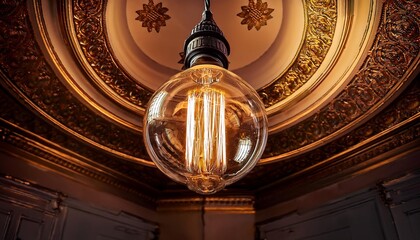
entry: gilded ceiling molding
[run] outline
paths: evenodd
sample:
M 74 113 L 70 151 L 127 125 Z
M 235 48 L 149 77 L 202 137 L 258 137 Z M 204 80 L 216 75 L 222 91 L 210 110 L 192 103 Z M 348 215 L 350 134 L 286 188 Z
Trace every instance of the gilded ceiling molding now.
M 406 147 L 402 152 L 419 151 L 420 138 L 420 126 L 419 121 L 415 121 L 412 125 L 392 135 L 371 147 L 362 149 L 358 154 L 347 156 L 341 159 L 334 159 L 335 163 L 328 166 L 319 167 L 298 175 L 290 175 L 290 177 L 283 179 L 272 184 L 267 188 L 256 194 L 257 209 L 261 209 L 272 206 L 274 204 L 296 198 L 306 191 L 313 191 L 333 183 L 364 172 L 392 162 L 398 161 L 401 155 L 394 156 L 392 152 L 397 149 Z M 286 192 L 289 194 L 278 194 L 281 192 Z M 283 191 L 278 191 L 277 187 L 281 188 Z
M 254 213 L 254 196 L 227 196 L 225 197 L 198 197 L 176 198 L 164 198 L 157 201 L 157 211 L 175 211 L 177 212 L 182 211 L 215 211 L 227 213 L 248 214 Z
M 76 160 L 72 157 L 61 152 L 57 153 L 56 149 L 52 149 L 43 145 L 40 141 L 36 141 L 23 136 L 15 131 L 17 130 L 0 119 L 0 149 L 5 148 L 8 152 L 19 152 L 24 151 L 38 157 L 30 157 L 23 160 L 30 161 L 44 167 L 49 166 L 42 161 L 47 161 L 50 165 L 52 171 L 62 172 L 63 169 L 82 175 L 130 193 L 138 198 L 140 204 L 153 208 L 156 200 L 151 193 L 150 190 L 145 191 L 145 187 L 140 187 L 140 185 L 133 184 L 132 180 L 128 181 L 130 177 L 128 174 L 124 177 L 112 176 L 112 173 L 104 171 L 103 169 L 96 169 L 92 166 L 88 166 L 87 161 L 80 160 Z M 8 147 L 1 144 L 7 144 L 14 147 Z M 7 161 L 7 159 L 2 159 L 3 161 Z M 17 155 L 21 156 L 21 154 L 17 153 Z M 85 162 L 82 165 L 81 162 Z
M 85 159 L 82 161 L 94 166 L 98 166 L 99 170 L 105 168 L 114 170 L 128 178 L 148 184 L 161 187 L 167 185 L 167 181 L 161 180 L 158 176 L 162 175 L 155 167 L 149 167 L 118 157 L 111 153 L 89 145 L 81 141 L 74 136 L 64 132 L 51 125 L 20 104 L 14 99 L 1 90 L 0 95 L 0 125 L 5 129 L 2 134 L 4 134 L 3 140 L 8 139 L 7 135 L 12 133 L 21 135 L 33 141 L 37 141 L 52 149 L 50 154 L 58 152 L 63 152 L 63 149 L 68 149 L 69 154 L 77 155 L 75 158 Z M 33 148 L 28 148 L 22 145 L 22 148 L 36 155 L 36 152 L 32 152 Z M 64 164 L 65 165 L 61 166 L 65 168 L 72 165 Z M 85 169 L 83 166 L 79 166 L 79 170 Z M 84 170 L 85 174 L 89 171 Z
M 78 0 L 69 9 L 73 9 L 73 13 L 67 13 L 70 15 L 74 14 L 72 19 L 75 27 L 74 32 L 68 34 L 77 38 L 75 49 L 82 49 L 83 57 L 88 63 L 100 78 L 94 78 L 95 83 L 108 94 L 108 90 L 102 85 L 106 85 L 113 90 L 113 95 L 135 107 L 145 108 L 152 92 L 144 87 L 136 83 L 118 64 L 114 57 L 109 43 L 106 36 L 105 20 L 106 0 L 103 4 L 98 1 L 96 5 L 91 7 L 85 7 L 91 4 L 89 0 Z M 288 70 L 283 75 L 276 79 L 274 79 L 270 85 L 263 88 L 258 91 L 266 107 L 270 107 L 289 96 L 305 84 L 318 69 L 325 57 L 331 45 L 337 20 L 337 0 L 329 0 L 325 1 L 313 0 L 305 0 L 305 14 L 306 30 L 304 42 L 296 60 Z M 98 46 L 93 48 L 90 46 Z
M 257 91 L 267 108 L 268 108 L 280 102 L 295 92 L 307 82 L 314 74 L 317 71 L 331 47 L 337 21 L 337 0 L 305 0 L 306 19 L 305 20 L 306 31 L 304 35 L 304 41 L 297 58 L 284 74 L 273 80 L 271 84 Z
M 130 159 L 149 166 L 153 165 L 148 159 L 140 134 L 118 127 L 94 113 L 76 99 L 61 83 L 49 66 L 35 40 L 25 1 L 14 0 L 0 9 L 0 31 L 4 34 L 0 45 L 0 71 L 3 76 L 2 83 L 11 91 L 19 95 L 20 99 L 32 108 L 44 113 L 43 117 L 50 122 L 57 121 L 64 126 L 63 130 L 75 136 L 70 138 L 62 133 L 55 135 L 59 131 L 48 124 L 42 123 L 33 115 L 20 114 L 21 110 L 12 111 L 17 104 L 13 100 L 5 102 L 1 97 L 3 104 L 1 108 L 2 117 L 44 137 L 75 152 L 87 151 L 81 155 L 134 177 L 141 176 L 152 170 L 128 161 L 118 166 L 118 161 L 113 159 Z M 287 173 L 295 172 L 339 151 L 337 145 L 326 145 L 322 149 L 309 152 L 312 156 L 297 158 L 293 161 L 284 160 L 284 165 L 273 162 L 284 157 L 292 158 L 297 155 L 304 156 L 302 149 L 309 145 L 322 144 L 336 136 L 340 128 L 346 128 L 363 115 L 382 105 L 407 82 L 407 77 L 418 64 L 419 54 L 419 16 L 411 13 L 419 7 L 415 3 L 395 0 L 384 4 L 382 21 L 370 52 L 363 65 L 347 87 L 331 103 L 309 118 L 294 126 L 270 137 L 262 163 L 272 163 L 266 167 L 279 170 L 274 177 L 258 177 L 256 183 L 262 179 L 278 179 Z M 352 132 L 347 139 L 340 138 L 339 142 L 345 142 L 344 147 L 353 145 L 364 138 Z M 408 115 L 411 110 L 409 105 L 398 111 L 399 116 Z M 384 119 L 393 119 L 392 115 L 380 115 L 377 126 L 382 126 Z M 95 148 L 99 151 L 78 150 L 78 148 L 85 149 Z M 375 126 L 367 125 L 372 128 L 372 134 L 376 132 Z M 98 157 L 100 150 L 107 152 Z M 370 129 L 366 128 L 366 134 L 371 133 Z M 255 182 L 243 180 L 242 182 Z M 394 121 L 400 121 L 399 117 Z M 261 173 L 265 171 L 253 171 Z M 39 131 L 44 128 L 45 132 Z
M 413 82 L 396 100 L 379 114 L 361 126 L 334 141 L 309 152 L 303 154 L 286 160 L 268 164 L 259 165 L 243 180 L 235 184 L 236 187 L 250 187 L 257 190 L 260 186 L 268 185 L 277 181 L 281 181 L 291 176 L 306 176 L 306 171 L 315 167 L 323 165 L 325 176 L 336 174 L 339 170 L 335 164 L 332 168 L 327 165 L 342 161 L 340 159 L 348 157 L 350 152 L 354 159 L 348 160 L 346 166 L 350 168 L 350 163 L 359 164 L 368 159 L 365 157 L 358 156 L 352 152 L 367 148 L 364 146 L 377 145 L 378 139 L 387 138 L 391 132 L 401 131 L 400 129 L 408 128 L 414 124 L 420 119 L 420 83 Z M 394 141 L 391 148 L 378 147 L 375 155 L 368 155 L 372 158 L 385 152 L 404 145 L 416 140 L 419 136 L 418 127 L 404 133 L 405 136 L 403 140 Z M 314 179 L 309 180 L 314 182 Z
M 82 64 L 91 75 L 91 81 L 103 91 L 105 95 L 110 95 L 117 98 L 117 103 L 126 108 L 136 111 L 144 109 L 153 92 L 138 84 L 119 66 L 118 62 L 114 57 L 106 35 L 105 15 L 107 0 L 101 1 L 80 0 L 72 1 L 67 0 L 65 10 L 68 15 L 65 24 L 69 26 L 74 26 L 74 28 L 69 27 L 67 33 L 71 39 L 76 38 L 72 42 L 79 57 L 83 58 Z
M 51 122 L 59 126 L 71 134 L 96 147 L 102 149 L 120 157 L 129 160 L 145 165 L 154 166 L 152 162 L 148 160 L 148 155 L 143 145 L 143 141 L 140 134 L 111 123 L 100 115 L 96 114 L 76 99 L 59 80 L 43 55 L 35 39 L 25 2 L 16 0 L 7 5 L 6 12 L 0 16 L 0 29 L 4 37 L 1 43 L 0 60 L 0 74 L 3 79 L 3 86 L 20 96 L 21 100 L 37 111 Z
M 327 105 L 315 114 L 301 122 L 276 134 L 270 135 L 262 162 L 267 163 L 300 154 L 328 141 L 358 123 L 358 119 L 364 115 L 373 112 L 380 107 L 401 88 L 408 83 L 408 78 L 419 64 L 420 18 L 412 13 L 410 9 L 418 7 L 415 3 L 399 0 L 394 1 L 388 1 L 384 4 L 382 18 L 373 44 L 367 57 L 355 76 L 342 92 Z

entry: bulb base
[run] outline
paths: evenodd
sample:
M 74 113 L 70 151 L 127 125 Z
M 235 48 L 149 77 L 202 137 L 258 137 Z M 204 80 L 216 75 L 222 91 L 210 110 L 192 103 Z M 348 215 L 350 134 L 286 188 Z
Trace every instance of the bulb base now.
M 213 194 L 221 190 L 225 187 L 225 180 L 219 176 L 217 175 L 194 175 L 186 178 L 187 180 L 186 182 L 189 189 L 198 193 L 207 195 L 208 194 Z
M 184 69 L 187 69 L 195 65 L 206 63 L 211 63 L 223 67 L 227 69 L 229 64 L 227 57 L 230 52 L 230 47 L 228 42 L 214 20 L 211 12 L 207 10 L 203 12 L 202 19 L 194 28 L 191 33 L 191 34 L 186 40 L 184 44 L 185 61 L 184 62 Z M 204 59 L 211 60 L 207 62 Z

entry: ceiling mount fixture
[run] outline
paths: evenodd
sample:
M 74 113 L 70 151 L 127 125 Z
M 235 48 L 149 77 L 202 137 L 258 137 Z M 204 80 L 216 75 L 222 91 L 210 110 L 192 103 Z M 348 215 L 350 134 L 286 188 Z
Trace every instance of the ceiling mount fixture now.
M 148 153 L 158 168 L 173 180 L 186 184 L 189 189 L 201 194 L 211 194 L 238 180 L 248 173 L 256 164 L 262 155 L 267 139 L 267 118 L 264 106 L 255 90 L 237 75 L 227 70 L 229 64 L 227 57 L 230 51 L 229 44 L 216 24 L 210 10 L 210 0 L 204 0 L 205 8 L 200 22 L 194 27 L 190 36 L 186 39 L 184 47 L 185 57 L 184 66 L 186 70 L 177 74 L 172 77 L 156 91 L 150 100 L 144 119 L 144 140 Z

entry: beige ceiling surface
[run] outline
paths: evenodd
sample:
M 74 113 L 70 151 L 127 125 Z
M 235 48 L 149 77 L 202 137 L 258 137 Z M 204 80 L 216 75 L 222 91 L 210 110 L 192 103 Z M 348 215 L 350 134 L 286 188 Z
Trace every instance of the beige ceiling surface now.
M 416 126 L 419 109 L 419 91 L 417 81 L 412 81 L 418 70 L 420 45 L 419 3 L 400 0 L 390 1 L 340 0 L 262 1 L 256 10 L 273 9 L 266 25 L 257 30 L 240 23 L 244 19 L 237 15 L 250 1 L 222 1 L 214 0 L 211 5 L 215 18 L 231 45 L 230 70 L 241 76 L 257 90 L 269 114 L 270 135 L 263 159 L 250 175 L 231 188 L 261 192 L 318 166 L 329 169 L 319 173 L 320 178 L 345 167 L 337 163 L 358 165 L 364 162 L 349 158 L 350 153 L 362 151 L 364 145 L 379 142 L 389 138 L 392 131 L 404 134 L 413 134 L 408 126 Z M 87 169 L 92 178 L 119 179 L 114 185 L 143 186 L 136 191 L 142 196 L 142 190 L 156 194 L 160 190 L 181 189 L 176 183 L 169 183 L 154 167 L 143 146 L 141 125 L 143 113 L 151 94 L 172 75 L 179 71 L 182 65 L 178 63 L 185 39 L 194 25 L 199 21 L 203 5 L 202 1 L 162 1 L 162 6 L 169 9 L 164 13 L 170 17 L 160 29 L 149 31 L 136 19 L 149 1 L 120 0 L 88 1 L 50 1 L 44 0 L 22 1 L 15 0 L 3 5 L 0 26 L 2 33 L 0 51 L 3 92 L 2 117 L 3 128 L 20 133 L 27 139 L 33 139 L 61 152 L 59 156 L 76 168 Z M 70 159 L 77 159 L 78 165 Z

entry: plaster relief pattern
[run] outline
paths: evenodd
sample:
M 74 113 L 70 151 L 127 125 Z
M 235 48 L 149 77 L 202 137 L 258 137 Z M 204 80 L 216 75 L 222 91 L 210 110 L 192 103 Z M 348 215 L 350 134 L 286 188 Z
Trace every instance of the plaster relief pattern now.
M 1 93 L 0 115 L 2 119 L 34 133 L 34 134 L 84 156 L 99 164 L 115 170 L 125 175 L 163 189 L 180 187 L 172 182 L 168 183 L 156 169 L 122 160 L 120 153 L 139 159 L 148 159 L 140 134 L 120 127 L 102 118 L 83 105 L 63 86 L 46 61 L 35 39 L 26 8 L 26 2 L 15 0 L 2 5 L 0 9 L 0 30 L 3 34 L 0 44 L 0 68 L 3 86 L 23 102 L 33 104 L 31 110 L 47 113 L 41 117 L 22 107 L 7 94 Z M 382 103 L 392 94 L 399 90 L 419 60 L 419 4 L 413 1 L 388 1 L 384 6 L 382 21 L 372 48 L 364 63 L 350 83 L 335 99 L 313 116 L 294 126 L 270 137 L 265 154 L 266 158 L 279 156 L 293 150 L 297 150 L 312 143 L 326 139 L 340 129 L 356 121 L 364 114 Z M 400 123 L 420 112 L 419 85 L 413 85 L 401 94 L 403 98 L 397 101 L 376 117 L 349 133 L 319 148 L 283 161 L 258 166 L 251 174 L 234 186 L 250 186 L 254 188 L 299 172 L 335 155 Z M 89 21 L 83 10 L 76 15 L 87 22 L 80 21 L 79 30 L 88 38 L 80 43 L 86 45 L 86 56 L 108 58 L 108 53 L 101 45 L 88 47 L 93 38 L 99 37 L 103 33 L 100 17 L 102 5 L 96 5 L 87 1 L 79 1 L 77 6 L 93 14 Z M 305 49 L 313 52 L 309 61 L 301 60 L 294 77 L 300 79 L 306 73 L 310 74 L 316 65 L 322 63 L 323 46 L 333 38 L 327 34 L 324 38 L 309 38 Z M 14 144 L 73 171 L 77 171 L 102 181 L 101 178 L 81 167 L 59 162 L 33 147 L 18 139 L 16 133 L 8 129 L 2 121 L 1 138 L 3 142 Z M 123 78 L 116 65 L 112 62 L 91 62 L 106 75 L 105 79 L 120 84 Z M 322 16 L 314 15 L 324 32 L 333 31 L 327 27 L 333 27 L 328 11 L 320 1 L 309 1 L 311 8 L 321 10 Z M 396 139 L 393 144 L 372 152 L 368 156 L 374 156 L 402 144 L 408 143 L 418 136 L 418 127 L 407 133 L 407 137 Z M 125 92 L 124 88 L 129 86 L 122 84 L 120 89 L 124 96 L 134 97 L 133 103 L 143 104 L 148 98 L 147 91 L 136 88 L 139 92 Z M 337 168 L 328 168 L 331 173 L 351 165 L 363 162 L 367 158 L 362 157 Z M 97 144 L 87 144 L 72 133 L 82 135 Z M 54 119 L 66 128 L 60 129 L 51 123 Z M 334 5 L 333 1 L 322 1 Z M 280 98 L 285 95 L 277 93 Z
M 10 11 L 0 16 L 0 30 L 4 35 L 4 41 L 1 41 L 0 61 L 0 69 L 7 79 L 8 85 L 26 101 L 31 101 L 39 110 L 44 112 L 50 120 L 55 120 L 62 124 L 70 130 L 70 134 L 79 134 L 96 143 L 96 147 L 108 149 L 108 151 L 118 155 L 119 153 L 129 155 L 139 159 L 140 160 L 149 158 L 144 147 L 141 135 L 137 132 L 133 132 L 113 124 L 93 112 L 77 100 L 66 88 L 55 75 L 51 68 L 44 57 L 35 39 L 28 15 L 25 1 L 16 1 L 9 5 Z
M 321 1 L 317 0 L 306 0 L 306 23 L 308 27 L 306 32 L 303 46 L 294 64 L 284 75 L 272 80 L 270 85 L 258 91 L 266 107 L 269 107 L 281 101 L 296 91 L 307 82 L 316 71 L 324 59 L 332 43 L 333 36 L 337 19 L 336 0 Z M 78 0 L 73 6 L 74 15 L 75 33 L 79 43 L 79 47 L 83 50 L 84 56 L 96 73 L 102 78 L 104 83 L 109 87 L 121 98 L 126 101 L 144 109 L 152 92 L 137 84 L 125 74 L 122 69 L 115 61 L 106 38 L 106 31 L 103 24 L 104 20 L 106 1 L 102 4 L 97 3 L 97 6 L 88 8 L 83 6 L 89 5 L 90 1 L 84 0 Z M 94 29 L 92 37 L 92 32 L 84 29 Z M 93 50 L 91 46 L 96 46 Z
M 304 154 L 282 161 L 257 166 L 244 181 L 237 183 L 237 186 L 242 186 L 242 182 L 248 186 L 252 183 L 252 187 L 257 188 L 272 183 L 276 180 L 284 179 L 288 176 L 293 175 L 305 178 L 304 170 L 321 163 L 328 159 L 335 159 L 324 163 L 323 176 L 333 175 L 338 173 L 347 167 L 355 166 L 373 157 L 416 140 L 420 134 L 419 127 L 414 126 L 410 131 L 405 131 L 403 139 L 397 135 L 395 138 L 391 139 L 392 145 L 381 145 L 367 155 L 355 156 L 346 160 L 339 165 L 335 164 L 340 158 L 335 156 L 379 134 L 384 131 L 395 127 L 406 121 L 410 121 L 413 125 L 416 120 L 409 120 L 417 115 L 417 120 L 420 112 L 420 84 L 413 82 L 401 95 L 401 96 L 379 114 L 364 124 L 345 135 L 323 146 Z M 331 164 L 328 168 L 324 166 Z
M 88 68 L 92 68 L 95 73 L 99 76 L 99 80 L 94 76 L 90 79 L 100 86 L 104 83 L 118 96 L 130 103 L 136 106 L 144 108 L 152 94 L 151 91 L 138 84 L 132 79 L 122 70 L 113 56 L 106 38 L 105 20 L 104 20 L 106 1 L 78 0 L 72 3 L 73 11 L 73 20 L 75 27 L 75 33 L 68 34 L 75 34 L 78 42 L 77 48 L 81 49 L 86 60 L 89 64 Z
M 262 2 L 262 0 L 257 0 L 257 2 L 254 2 L 254 0 L 249 0 L 249 2 L 247 6 L 241 6 L 242 12 L 238 13 L 237 16 L 244 19 L 241 22 L 242 25 L 247 25 L 247 29 L 250 30 L 255 27 L 256 30 L 259 31 L 261 27 L 267 25 L 267 21 L 273 18 L 270 14 L 275 10 L 273 9 L 268 7 L 268 3 L 266 2 Z
M 134 192 L 139 190 L 139 186 L 133 183 L 129 183 L 119 176 L 114 174 L 118 173 L 122 174 L 126 177 L 132 178 L 144 184 L 149 184 L 158 187 L 166 186 L 168 182 L 158 176 L 162 175 L 156 168 L 150 167 L 146 167 L 140 164 L 124 160 L 80 141 L 47 123 L 41 118 L 25 108 L 4 92 L 0 91 L 0 125 L 0 142 L 7 143 L 40 157 L 58 166 L 62 167 L 105 183 L 129 190 L 131 187 Z M 75 153 L 88 160 L 84 160 L 84 165 L 70 160 L 64 155 L 61 157 L 57 157 L 57 152 L 51 153 L 45 149 L 41 149 L 39 144 L 34 145 L 34 141 L 40 141 L 42 144 L 42 138 L 71 151 L 65 154 Z M 39 139 L 28 136 L 26 130 L 36 135 Z M 106 171 L 105 175 L 103 171 L 100 167 L 110 169 L 116 172 Z M 14 125 L 25 130 L 20 132 Z M 44 142 L 45 146 L 50 144 L 48 142 Z
M 162 27 L 166 26 L 166 20 L 170 20 L 170 16 L 165 13 L 170 9 L 163 7 L 162 2 L 160 2 L 155 5 L 153 1 L 154 0 L 149 0 L 148 4 L 143 4 L 143 9 L 141 10 L 137 10 L 136 12 L 139 16 L 135 19 L 137 20 L 141 22 L 142 22 L 142 27 L 146 27 L 148 32 L 152 32 L 154 28 L 156 32 L 160 32 L 161 27 Z
M 270 136 L 264 158 L 278 156 L 308 145 L 325 138 L 344 127 L 353 124 L 369 110 L 380 105 L 403 85 L 413 68 L 412 63 L 417 64 L 420 48 L 419 41 L 420 29 L 418 24 L 420 20 L 410 13 L 406 8 L 414 8 L 419 5 L 415 3 L 407 3 L 401 7 L 402 2 L 396 1 L 390 1 L 385 4 L 382 20 L 374 43 L 361 68 L 353 79 L 339 95 L 317 113 L 305 120 L 285 130 Z M 399 22 L 398 27 L 394 22 Z
M 265 189 L 257 195 L 257 200 L 258 204 L 257 208 L 263 208 L 279 202 L 292 199 L 300 194 L 299 192 L 310 191 L 326 186 L 332 182 L 340 180 L 347 174 L 355 175 L 364 168 L 368 168 L 379 163 L 371 160 L 373 159 L 395 149 L 403 146 L 407 144 L 418 144 L 420 135 L 420 126 L 419 124 L 413 125 L 385 139 L 379 144 L 360 152 L 356 156 L 344 157 L 341 159 L 335 159 L 335 163 L 330 163 L 330 165 L 324 165 L 317 168 L 313 171 L 310 171 L 295 175 L 291 178 L 286 179 L 278 178 L 277 181 L 271 178 L 271 189 Z M 287 192 L 289 194 L 281 194 L 275 187 L 283 187 L 283 192 Z
M 306 0 L 306 14 L 307 18 L 305 19 L 307 27 L 304 39 L 302 39 L 303 43 L 297 58 L 286 72 L 273 81 L 270 85 L 259 90 L 258 92 L 265 105 L 266 109 L 280 102 L 294 93 L 310 79 L 318 69 L 323 61 L 331 46 L 334 35 L 335 28 L 337 20 L 337 4 L 336 0 Z

